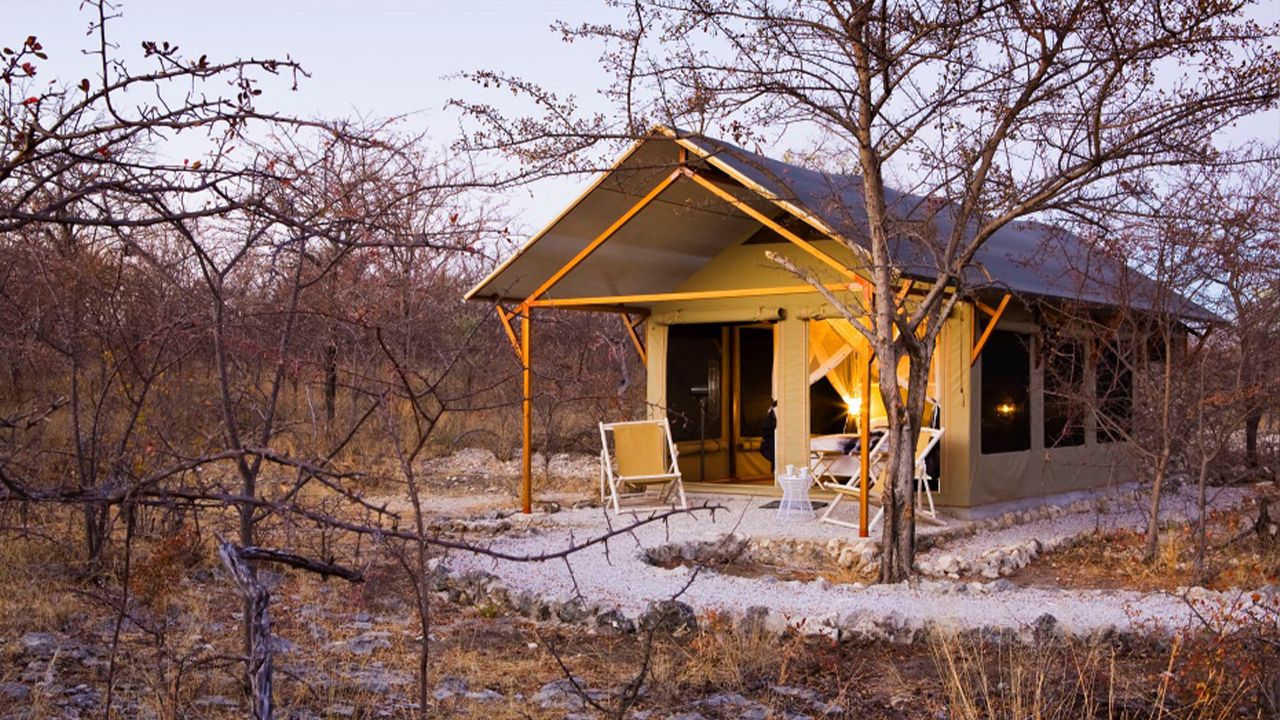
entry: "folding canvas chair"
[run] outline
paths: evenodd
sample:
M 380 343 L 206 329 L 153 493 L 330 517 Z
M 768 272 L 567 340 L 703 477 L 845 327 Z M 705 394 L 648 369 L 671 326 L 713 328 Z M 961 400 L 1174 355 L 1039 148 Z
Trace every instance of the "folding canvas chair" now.
M 628 511 L 663 509 L 671 505 L 669 498 L 673 491 L 678 495 L 678 507 L 686 510 L 688 506 L 677 461 L 678 453 L 672 438 L 668 420 L 664 419 L 651 421 L 636 421 L 599 424 L 602 444 L 600 480 L 601 500 L 608 499 L 615 515 L 622 512 L 621 499 L 646 495 L 650 486 L 662 486 L 657 500 L 663 505 L 647 507 L 627 507 Z M 628 487 L 640 487 L 642 491 L 624 494 L 624 490 Z M 609 441 L 612 434 L 612 449 Z
M 931 479 L 927 471 L 926 459 L 942 438 L 943 429 L 922 428 L 917 442 L 914 467 L 917 514 L 937 524 L 942 524 L 938 517 L 929 485 Z M 861 494 L 861 474 L 852 476 L 844 483 L 824 483 L 823 487 L 836 495 L 819 521 L 857 529 L 857 524 L 832 517 L 833 511 L 845 497 L 858 499 Z M 884 474 L 888 443 L 886 434 L 871 448 L 869 471 L 873 481 L 868 490 L 869 499 L 877 503 L 882 490 L 880 484 Z M 883 518 L 883 507 L 878 507 L 875 515 L 869 523 L 868 530 L 875 528 Z M 928 509 L 923 508 L 927 501 Z
M 833 511 L 847 497 L 857 499 L 861 492 L 861 479 L 860 466 L 857 474 L 851 475 L 843 481 L 829 474 L 829 456 L 827 465 L 822 467 L 822 475 L 815 470 L 814 475 L 822 479 L 820 483 L 821 487 L 836 494 L 833 500 L 818 520 L 831 524 L 858 529 L 858 524 L 834 518 Z M 874 479 L 882 475 L 879 469 L 883 464 L 885 459 L 888 439 L 888 433 L 882 435 L 869 449 L 869 472 Z

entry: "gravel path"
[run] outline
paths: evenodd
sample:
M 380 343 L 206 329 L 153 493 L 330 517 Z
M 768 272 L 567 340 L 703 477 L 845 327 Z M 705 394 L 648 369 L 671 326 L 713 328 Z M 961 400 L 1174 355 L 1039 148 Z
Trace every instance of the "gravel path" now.
M 700 612 L 711 610 L 741 615 L 750 606 L 766 606 L 789 624 L 812 627 L 886 623 L 900 627 L 919 627 L 929 622 L 952 628 L 1029 628 L 1046 613 L 1053 615 L 1061 631 L 1082 636 L 1114 628 L 1125 632 L 1135 626 L 1173 628 L 1185 625 L 1192 617 L 1184 600 L 1167 594 L 1104 590 L 1088 591 L 1014 587 L 1008 582 L 987 583 L 925 580 L 914 587 L 906 585 L 884 586 L 834 585 L 823 579 L 808 582 L 734 576 L 704 571 L 680 598 Z M 608 553 L 601 547 L 589 548 L 574 556 L 571 572 L 564 562 L 523 563 L 460 555 L 451 556 L 447 562 L 453 570 L 478 569 L 497 575 L 512 591 L 529 591 L 549 598 L 570 599 L 575 585 L 588 602 L 612 606 L 633 617 L 643 612 L 649 603 L 670 598 L 687 584 L 692 569 L 682 566 L 667 570 L 642 562 L 640 550 L 676 540 L 707 539 L 730 531 L 754 537 L 784 537 L 814 539 L 848 536 L 849 530 L 812 522 L 781 525 L 770 511 L 755 509 L 763 500 L 757 498 L 697 498 L 728 506 L 714 519 L 684 516 L 635 530 L 634 534 L 611 542 Z M 498 540 L 494 546 L 510 552 L 536 554 L 561 548 L 572 538 L 582 539 L 604 528 L 601 509 L 582 509 L 535 517 L 529 521 L 543 527 L 535 536 Z M 1092 529 L 1097 518 L 1090 512 L 990 533 L 996 540 L 976 537 L 953 542 L 951 551 L 979 552 L 984 544 L 1051 532 L 1075 532 Z M 1141 517 L 1137 510 L 1127 510 L 1108 518 L 1118 524 L 1132 523 Z

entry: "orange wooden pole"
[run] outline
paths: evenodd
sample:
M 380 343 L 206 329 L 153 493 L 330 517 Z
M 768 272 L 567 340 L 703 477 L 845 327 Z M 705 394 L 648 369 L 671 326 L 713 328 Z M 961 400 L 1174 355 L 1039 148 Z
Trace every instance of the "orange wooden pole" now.
M 528 307 L 569 308 L 587 306 L 601 306 L 657 302 L 720 299 L 817 293 L 819 291 L 812 285 L 800 285 L 757 288 L 737 288 L 718 290 L 696 291 L 555 299 L 534 300 L 528 303 Z M 825 288 L 834 292 L 850 291 L 855 283 L 827 283 Z
M 1005 294 L 991 318 L 988 324 L 976 343 L 973 349 L 971 359 L 971 366 L 975 364 L 980 355 L 985 344 L 994 330 L 1011 299 L 1011 294 Z
M 861 473 L 859 519 L 859 537 L 869 537 L 869 489 L 871 480 L 870 475 L 870 426 L 871 390 L 871 368 L 874 356 L 874 349 L 868 340 L 868 355 L 863 367 L 861 390 L 862 400 L 860 410 L 859 426 L 860 442 L 860 469 Z M 872 293 L 867 289 L 863 289 L 864 304 L 868 313 L 872 312 Z M 872 324 L 868 314 L 868 325 Z
M 513 348 L 519 357 L 522 353 L 520 344 L 510 321 L 511 316 L 500 306 L 496 306 L 496 310 L 504 329 Z
M 531 310 L 526 309 L 521 317 L 522 405 L 522 482 L 521 491 L 522 513 L 531 514 L 532 461 L 532 363 L 530 337 L 531 331 Z
M 647 364 L 647 352 L 644 344 L 639 337 L 636 331 L 636 323 L 633 323 L 629 315 L 623 314 L 622 318 L 631 340 L 642 362 Z

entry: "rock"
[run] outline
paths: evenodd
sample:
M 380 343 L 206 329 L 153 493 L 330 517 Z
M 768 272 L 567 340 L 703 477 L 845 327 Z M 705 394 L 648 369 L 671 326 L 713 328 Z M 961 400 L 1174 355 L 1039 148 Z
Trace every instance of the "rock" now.
M 79 708 L 92 708 L 99 704 L 99 694 L 97 690 L 85 684 L 81 684 L 66 689 L 62 692 L 66 697 L 62 704 L 68 705 Z
M 42 632 L 27 632 L 19 640 L 25 653 L 39 657 L 47 657 L 52 655 L 57 648 L 59 643 L 53 634 Z
M 823 702 L 823 696 L 818 692 L 808 688 L 783 685 L 771 685 L 770 690 L 776 694 L 788 697 L 796 698 L 810 703 L 814 705 L 821 705 Z
M 506 699 L 502 694 L 492 689 L 486 688 L 485 690 L 466 692 L 464 696 L 468 699 L 479 702 L 492 702 Z
M 30 693 L 30 688 L 22 683 L 12 682 L 0 682 L 0 697 L 16 701 L 24 700 Z
M 724 716 L 738 718 L 742 720 L 764 720 L 771 714 L 768 707 L 758 702 L 747 698 L 738 693 L 719 693 L 698 701 L 698 705 L 710 708 L 715 708 Z
M 859 554 L 851 547 L 846 547 L 840 551 L 837 561 L 838 566 L 845 569 L 852 569 L 859 560 Z
M 354 706 L 339 703 L 331 705 L 327 708 L 326 713 L 329 717 L 355 717 L 355 710 Z
M 586 706 L 582 696 L 583 692 L 595 701 L 604 698 L 604 692 L 588 690 L 581 679 L 575 678 L 563 678 L 544 684 L 532 699 L 541 709 L 559 709 L 580 710 Z
M 384 631 L 376 631 L 370 630 L 347 640 L 330 645 L 358 655 L 368 655 L 375 650 L 392 647 L 389 639 L 391 633 Z
M 270 635 L 272 652 L 276 654 L 286 654 L 294 652 L 298 649 L 298 645 L 286 638 L 276 635 Z
M 658 603 L 650 605 L 649 609 L 640 617 L 639 626 L 645 630 L 656 629 L 660 631 L 674 632 L 689 632 L 696 631 L 698 627 L 696 614 L 692 607 L 680 601 L 665 600 Z
M 582 602 L 580 598 L 573 598 L 566 601 L 556 604 L 556 615 L 562 622 L 569 623 L 577 623 L 582 621 L 587 615 L 587 610 Z
M 1048 613 L 1044 613 L 1038 617 L 1032 624 L 1033 636 L 1036 642 L 1043 643 L 1053 639 L 1056 634 L 1058 623 L 1056 617 Z
M 433 698 L 438 701 L 443 701 L 456 695 L 460 695 L 465 693 L 469 690 L 469 686 L 466 680 L 454 677 L 446 677 L 436 684 L 436 688 L 432 694 Z
M 415 678 L 407 673 L 386 669 L 378 663 L 365 668 L 354 669 L 344 672 L 344 679 L 353 687 L 367 693 L 382 695 L 389 694 L 395 689 L 411 685 L 415 682 Z
M 636 632 L 636 624 L 617 609 L 609 609 L 597 615 L 596 620 L 597 627 L 607 628 L 616 632 L 627 634 Z
M 696 711 L 690 712 L 683 712 L 669 717 L 668 720 L 707 720 L 706 716 Z

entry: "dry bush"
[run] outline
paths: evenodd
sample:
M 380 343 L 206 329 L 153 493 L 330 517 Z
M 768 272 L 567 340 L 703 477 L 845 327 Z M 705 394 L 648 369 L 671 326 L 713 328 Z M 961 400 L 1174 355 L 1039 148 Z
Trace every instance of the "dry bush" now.
M 986 642 L 971 635 L 933 635 L 928 644 L 942 686 L 946 716 L 960 720 L 1021 720 L 1028 717 L 1046 720 L 1092 718 L 1141 719 L 1166 717 L 1194 720 L 1229 717 L 1244 709 L 1245 683 L 1218 671 L 1201 672 L 1201 666 L 1188 662 L 1181 639 L 1175 638 L 1164 666 L 1151 666 L 1148 672 L 1126 673 L 1117 649 L 1097 642 L 1041 639 L 1028 645 L 1015 642 Z M 1189 696 L 1176 691 L 1193 679 L 1199 691 Z
M 659 693 L 680 698 L 688 689 L 712 687 L 742 691 L 766 682 L 785 682 L 792 674 L 790 669 L 804 651 L 804 641 L 797 636 L 782 638 L 768 632 L 759 624 L 736 623 L 730 618 L 711 612 L 702 619 L 699 629 L 690 636 L 661 646 L 653 659 L 651 688 Z

